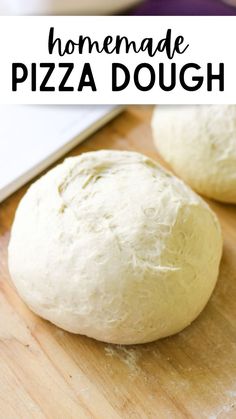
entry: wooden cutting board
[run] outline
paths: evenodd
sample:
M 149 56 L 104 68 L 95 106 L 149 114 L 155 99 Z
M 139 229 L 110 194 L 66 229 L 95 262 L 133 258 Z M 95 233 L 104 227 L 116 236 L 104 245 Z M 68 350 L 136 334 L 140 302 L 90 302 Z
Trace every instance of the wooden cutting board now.
M 87 418 L 111 419 L 116 418 L 151 418 L 155 419 L 190 418 L 228 418 L 236 418 L 236 221 L 236 206 L 223 205 L 211 202 L 211 207 L 216 211 L 222 226 L 224 238 L 224 251 L 218 283 L 213 295 L 205 310 L 193 324 L 178 335 L 149 344 L 126 347 L 109 345 L 81 336 L 76 336 L 63 331 L 34 315 L 24 304 L 15 291 L 9 277 L 7 265 L 7 248 L 11 226 L 16 208 L 26 189 L 24 188 L 0 205 L 0 419 L 21 419 L 46 418 L 50 419 Z M 129 109 L 70 154 L 75 155 L 85 151 L 106 148 L 137 150 L 159 160 L 152 143 L 150 125 L 151 107 L 134 107 Z

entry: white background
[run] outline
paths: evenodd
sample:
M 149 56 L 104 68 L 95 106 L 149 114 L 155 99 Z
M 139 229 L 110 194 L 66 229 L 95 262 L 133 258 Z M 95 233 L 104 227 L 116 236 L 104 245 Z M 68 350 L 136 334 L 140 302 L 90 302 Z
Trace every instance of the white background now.
M 236 29 L 236 17 L 121 17 L 48 17 L 0 17 L 0 103 L 5 104 L 11 103 L 26 104 L 193 104 L 236 104 L 236 68 L 235 51 Z M 59 36 L 65 43 L 69 38 L 77 43 L 79 35 L 89 36 L 94 40 L 102 41 L 107 35 L 121 35 L 140 43 L 143 38 L 152 37 L 156 43 L 165 36 L 168 28 L 172 29 L 173 40 L 177 35 L 184 35 L 185 43 L 190 45 L 186 52 L 181 55 L 176 54 L 172 61 L 168 59 L 165 52 L 157 54 L 151 59 L 146 52 L 112 55 L 92 53 L 80 55 L 75 51 L 73 55 L 60 57 L 55 53 L 49 56 L 47 47 L 49 30 L 52 25 L 55 29 L 55 37 Z M 68 82 L 76 87 L 74 92 L 58 92 L 58 86 L 61 80 L 62 70 L 55 70 L 49 83 L 56 86 L 56 92 L 30 92 L 30 75 L 27 82 L 20 85 L 17 92 L 11 92 L 12 62 L 21 62 L 25 64 L 49 62 L 74 62 L 75 69 Z M 195 92 L 185 91 L 178 82 L 178 70 L 177 73 L 177 84 L 174 90 L 170 92 L 161 91 L 158 84 L 158 64 L 161 62 L 165 63 L 167 82 L 169 78 L 169 67 L 171 62 L 175 62 L 179 70 L 186 63 L 193 62 L 198 64 L 203 68 L 199 71 L 189 69 L 189 76 L 202 75 L 206 77 L 206 66 L 208 62 L 213 63 L 213 69 L 218 72 L 220 61 L 225 64 L 225 92 L 219 92 L 218 81 L 213 81 L 213 92 L 207 92 L 206 79 L 201 89 Z M 140 92 L 133 83 L 133 72 L 136 66 L 144 62 L 148 62 L 156 69 L 156 85 L 148 92 Z M 129 68 L 131 75 L 131 82 L 125 90 L 120 92 L 112 92 L 112 62 L 119 62 L 124 64 Z M 90 62 L 97 88 L 97 92 L 93 92 L 88 86 L 81 92 L 76 92 L 84 62 Z M 37 82 L 41 81 L 43 72 L 39 69 Z

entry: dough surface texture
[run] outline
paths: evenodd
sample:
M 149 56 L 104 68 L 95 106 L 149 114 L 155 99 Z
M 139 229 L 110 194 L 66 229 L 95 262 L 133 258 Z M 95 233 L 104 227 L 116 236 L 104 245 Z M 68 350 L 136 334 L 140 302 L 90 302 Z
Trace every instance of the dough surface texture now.
M 121 344 L 131 344 L 149 342 L 178 332 L 191 323 L 203 309 L 213 291 L 217 278 L 222 249 L 222 239 L 218 220 L 206 203 L 182 182 L 146 156 L 131 152 L 102 150 L 67 159 L 33 184 L 22 199 L 15 216 L 9 247 L 9 267 L 13 282 L 22 298 L 34 312 L 62 328 L 71 332 L 86 335 L 102 341 Z
M 228 203 L 236 203 L 236 105 L 211 105 L 209 106 L 193 106 L 161 107 L 156 108 L 153 115 L 152 124 L 154 140 L 156 146 L 161 155 L 170 165 L 176 174 L 178 175 L 199 193 L 213 199 Z

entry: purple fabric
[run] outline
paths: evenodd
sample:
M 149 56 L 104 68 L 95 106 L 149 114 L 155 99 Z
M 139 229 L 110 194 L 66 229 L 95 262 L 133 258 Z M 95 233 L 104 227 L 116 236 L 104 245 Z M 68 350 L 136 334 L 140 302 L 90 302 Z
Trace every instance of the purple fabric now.
M 144 0 L 144 2 L 139 5 L 133 10 L 132 9 L 131 14 L 136 15 L 236 15 L 236 8 L 228 5 L 224 3 L 220 0 Z

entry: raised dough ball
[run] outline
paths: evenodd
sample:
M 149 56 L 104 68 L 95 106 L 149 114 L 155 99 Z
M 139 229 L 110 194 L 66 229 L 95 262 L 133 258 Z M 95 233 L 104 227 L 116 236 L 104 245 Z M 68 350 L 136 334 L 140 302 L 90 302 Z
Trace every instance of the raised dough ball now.
M 12 278 L 22 298 L 37 314 L 66 330 L 82 334 L 104 341 L 121 344 L 131 344 L 152 341 L 178 332 L 191 323 L 203 309 L 211 294 L 216 283 L 222 248 L 221 232 L 216 217 L 203 201 L 179 180 L 147 157 L 138 153 L 114 151 L 89 152 L 69 159 L 46 174 L 30 188 L 19 205 L 13 227 L 9 250 L 9 264 Z
M 210 198 L 229 203 L 236 203 L 236 105 L 220 106 L 213 106 L 163 107 L 155 109 L 152 122 L 153 133 L 156 146 L 161 155 L 170 165 L 176 173 L 198 192 Z

